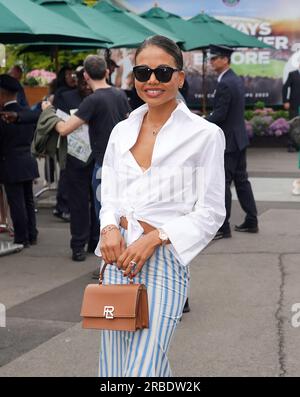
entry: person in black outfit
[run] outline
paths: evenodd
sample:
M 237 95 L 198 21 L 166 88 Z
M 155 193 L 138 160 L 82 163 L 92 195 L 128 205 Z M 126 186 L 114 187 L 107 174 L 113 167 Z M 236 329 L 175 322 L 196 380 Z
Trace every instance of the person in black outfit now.
M 289 118 L 291 119 L 295 117 L 300 115 L 300 69 L 298 69 L 289 73 L 288 77 L 282 88 L 282 93 L 283 103 L 284 109 L 289 111 Z M 293 142 L 289 137 L 288 144 L 288 152 L 294 152 L 297 150 Z
M 257 210 L 250 182 L 249 183 L 246 167 L 246 148 L 249 143 L 244 120 L 244 86 L 241 78 L 236 75 L 230 68 L 230 58 L 233 50 L 224 46 L 210 46 L 210 52 L 211 56 L 210 60 L 213 68 L 219 75 L 213 105 L 213 111 L 206 119 L 216 124 L 224 131 L 226 141 L 225 158 L 225 169 L 226 183 L 225 196 L 226 218 L 222 226 L 216 234 L 215 239 L 231 237 L 231 231 L 229 221 L 231 213 L 231 184 L 234 182 L 239 202 L 246 215 L 245 221 L 239 226 L 235 226 L 235 231 L 254 233 L 258 232 Z
M 59 71 L 57 75 L 56 84 L 56 88 L 54 94 L 53 104 L 56 109 L 60 109 L 63 104 L 62 97 L 63 93 L 67 91 L 72 90 L 77 87 L 76 86 L 76 81 L 74 71 L 72 67 L 70 66 L 63 66 Z
M 63 94 L 67 92 L 76 88 L 76 80 L 74 77 L 74 69 L 70 66 L 63 66 L 59 71 L 57 76 L 56 85 L 56 89 L 54 93 L 53 104 L 56 109 L 61 109 L 64 104 L 63 101 Z M 56 201 L 56 205 L 53 211 L 53 215 L 65 221 L 70 222 L 70 212 L 67 187 L 66 177 L 65 170 L 60 170 L 57 191 Z M 53 159 L 49 159 L 49 168 L 47 171 L 45 167 L 45 176 L 49 175 L 51 180 L 54 173 L 54 169 L 55 165 Z
M 72 258 L 75 261 L 84 261 L 87 257 L 84 249 L 86 242 L 88 245 L 87 252 L 94 252 L 99 239 L 99 221 L 96 217 L 92 187 L 92 178 L 94 166 L 94 161 L 91 156 L 86 163 L 68 154 L 67 157 L 65 173 L 67 189 L 69 199 L 70 215 L 71 215 L 70 222 Z M 76 72 L 77 78 L 77 89 L 67 91 L 62 94 L 61 103 L 61 110 L 69 114 L 71 109 L 78 109 L 83 99 L 92 93 L 92 91 L 84 80 L 83 69 Z
M 86 81 L 93 91 L 93 93 L 84 99 L 80 105 L 78 111 L 66 122 L 61 121 L 57 123 L 56 128 L 60 135 L 66 136 L 85 123 L 89 125 L 89 134 L 92 154 L 95 164 L 92 182 L 95 201 L 96 216 L 99 218 L 100 207 L 100 196 L 101 168 L 104 155 L 109 138 L 112 130 L 116 124 L 126 118 L 131 110 L 128 103 L 127 97 L 123 91 L 107 84 L 106 80 L 109 72 L 105 60 L 99 56 L 95 55 L 88 55 L 84 62 L 84 76 Z M 52 105 L 47 101 L 42 104 L 42 108 L 45 109 Z
M 38 232 L 36 226 L 36 220 L 34 204 L 32 184 L 34 179 L 39 177 L 37 163 L 31 154 L 31 144 L 34 134 L 34 126 L 29 124 L 24 125 L 20 124 L 9 124 L 0 119 L 0 182 L 4 184 L 14 229 L 14 243 L 18 244 L 22 244 L 27 247 L 31 244 L 36 244 Z M 9 75 L 0 75 L 0 104 L 4 111 L 13 112 L 17 113 L 22 110 L 21 106 L 17 103 L 17 94 L 20 89 L 20 85 L 18 81 Z

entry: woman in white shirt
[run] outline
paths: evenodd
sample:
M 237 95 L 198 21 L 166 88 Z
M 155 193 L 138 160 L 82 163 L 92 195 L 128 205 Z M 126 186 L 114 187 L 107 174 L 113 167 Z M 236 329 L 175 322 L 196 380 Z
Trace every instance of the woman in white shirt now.
M 187 296 L 188 278 L 187 265 L 213 238 L 225 218 L 224 195 L 224 167 L 223 163 L 225 143 L 223 133 L 217 126 L 190 112 L 183 102 L 178 102 L 176 98 L 178 90 L 184 84 L 183 60 L 181 51 L 173 41 L 161 36 L 153 36 L 145 41 L 137 50 L 134 71 L 136 91 L 146 104 L 131 113 L 129 118 L 119 123 L 112 131 L 103 162 L 101 196 L 102 207 L 100 215 L 101 227 L 100 240 L 96 252 L 103 257 L 104 262 L 114 264 L 106 268 L 104 283 L 128 283 L 130 277 L 135 276 L 135 281 L 147 284 L 149 311 L 149 328 L 134 332 L 116 331 L 103 331 L 100 358 L 100 376 L 138 377 L 143 376 L 158 377 L 172 376 L 167 356 L 170 341 L 180 317 Z

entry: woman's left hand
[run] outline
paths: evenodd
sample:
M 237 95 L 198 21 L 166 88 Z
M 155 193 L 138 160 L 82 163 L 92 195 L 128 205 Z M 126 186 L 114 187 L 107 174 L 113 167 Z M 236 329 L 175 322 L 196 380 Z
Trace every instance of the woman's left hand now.
M 142 270 L 143 266 L 146 261 L 154 252 L 157 246 L 161 245 L 161 241 L 158 235 L 158 230 L 154 230 L 138 239 L 129 246 L 126 249 L 120 256 L 117 261 L 118 267 L 124 270 L 124 276 L 129 276 L 132 278 L 138 274 Z M 132 261 L 136 264 L 133 268 Z

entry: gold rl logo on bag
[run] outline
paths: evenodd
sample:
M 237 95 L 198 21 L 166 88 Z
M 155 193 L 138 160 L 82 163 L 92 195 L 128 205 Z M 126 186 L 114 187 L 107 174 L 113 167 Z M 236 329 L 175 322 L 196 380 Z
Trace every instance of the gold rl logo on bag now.
M 104 312 L 103 314 L 106 319 L 113 319 L 114 317 L 113 312 L 114 314 L 114 306 L 104 306 Z

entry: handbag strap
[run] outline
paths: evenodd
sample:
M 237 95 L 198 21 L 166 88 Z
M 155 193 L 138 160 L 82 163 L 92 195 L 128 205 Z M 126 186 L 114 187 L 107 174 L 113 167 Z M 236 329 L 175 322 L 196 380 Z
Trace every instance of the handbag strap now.
M 104 274 L 106 268 L 108 264 L 109 263 L 104 263 L 104 265 L 103 265 L 99 274 L 99 285 L 102 285 L 103 284 Z M 130 284 L 133 284 L 134 282 L 132 278 L 130 278 Z
M 103 265 L 101 270 L 99 274 L 99 285 L 102 285 L 103 284 L 104 272 L 107 266 L 107 263 L 103 263 L 105 264 Z

